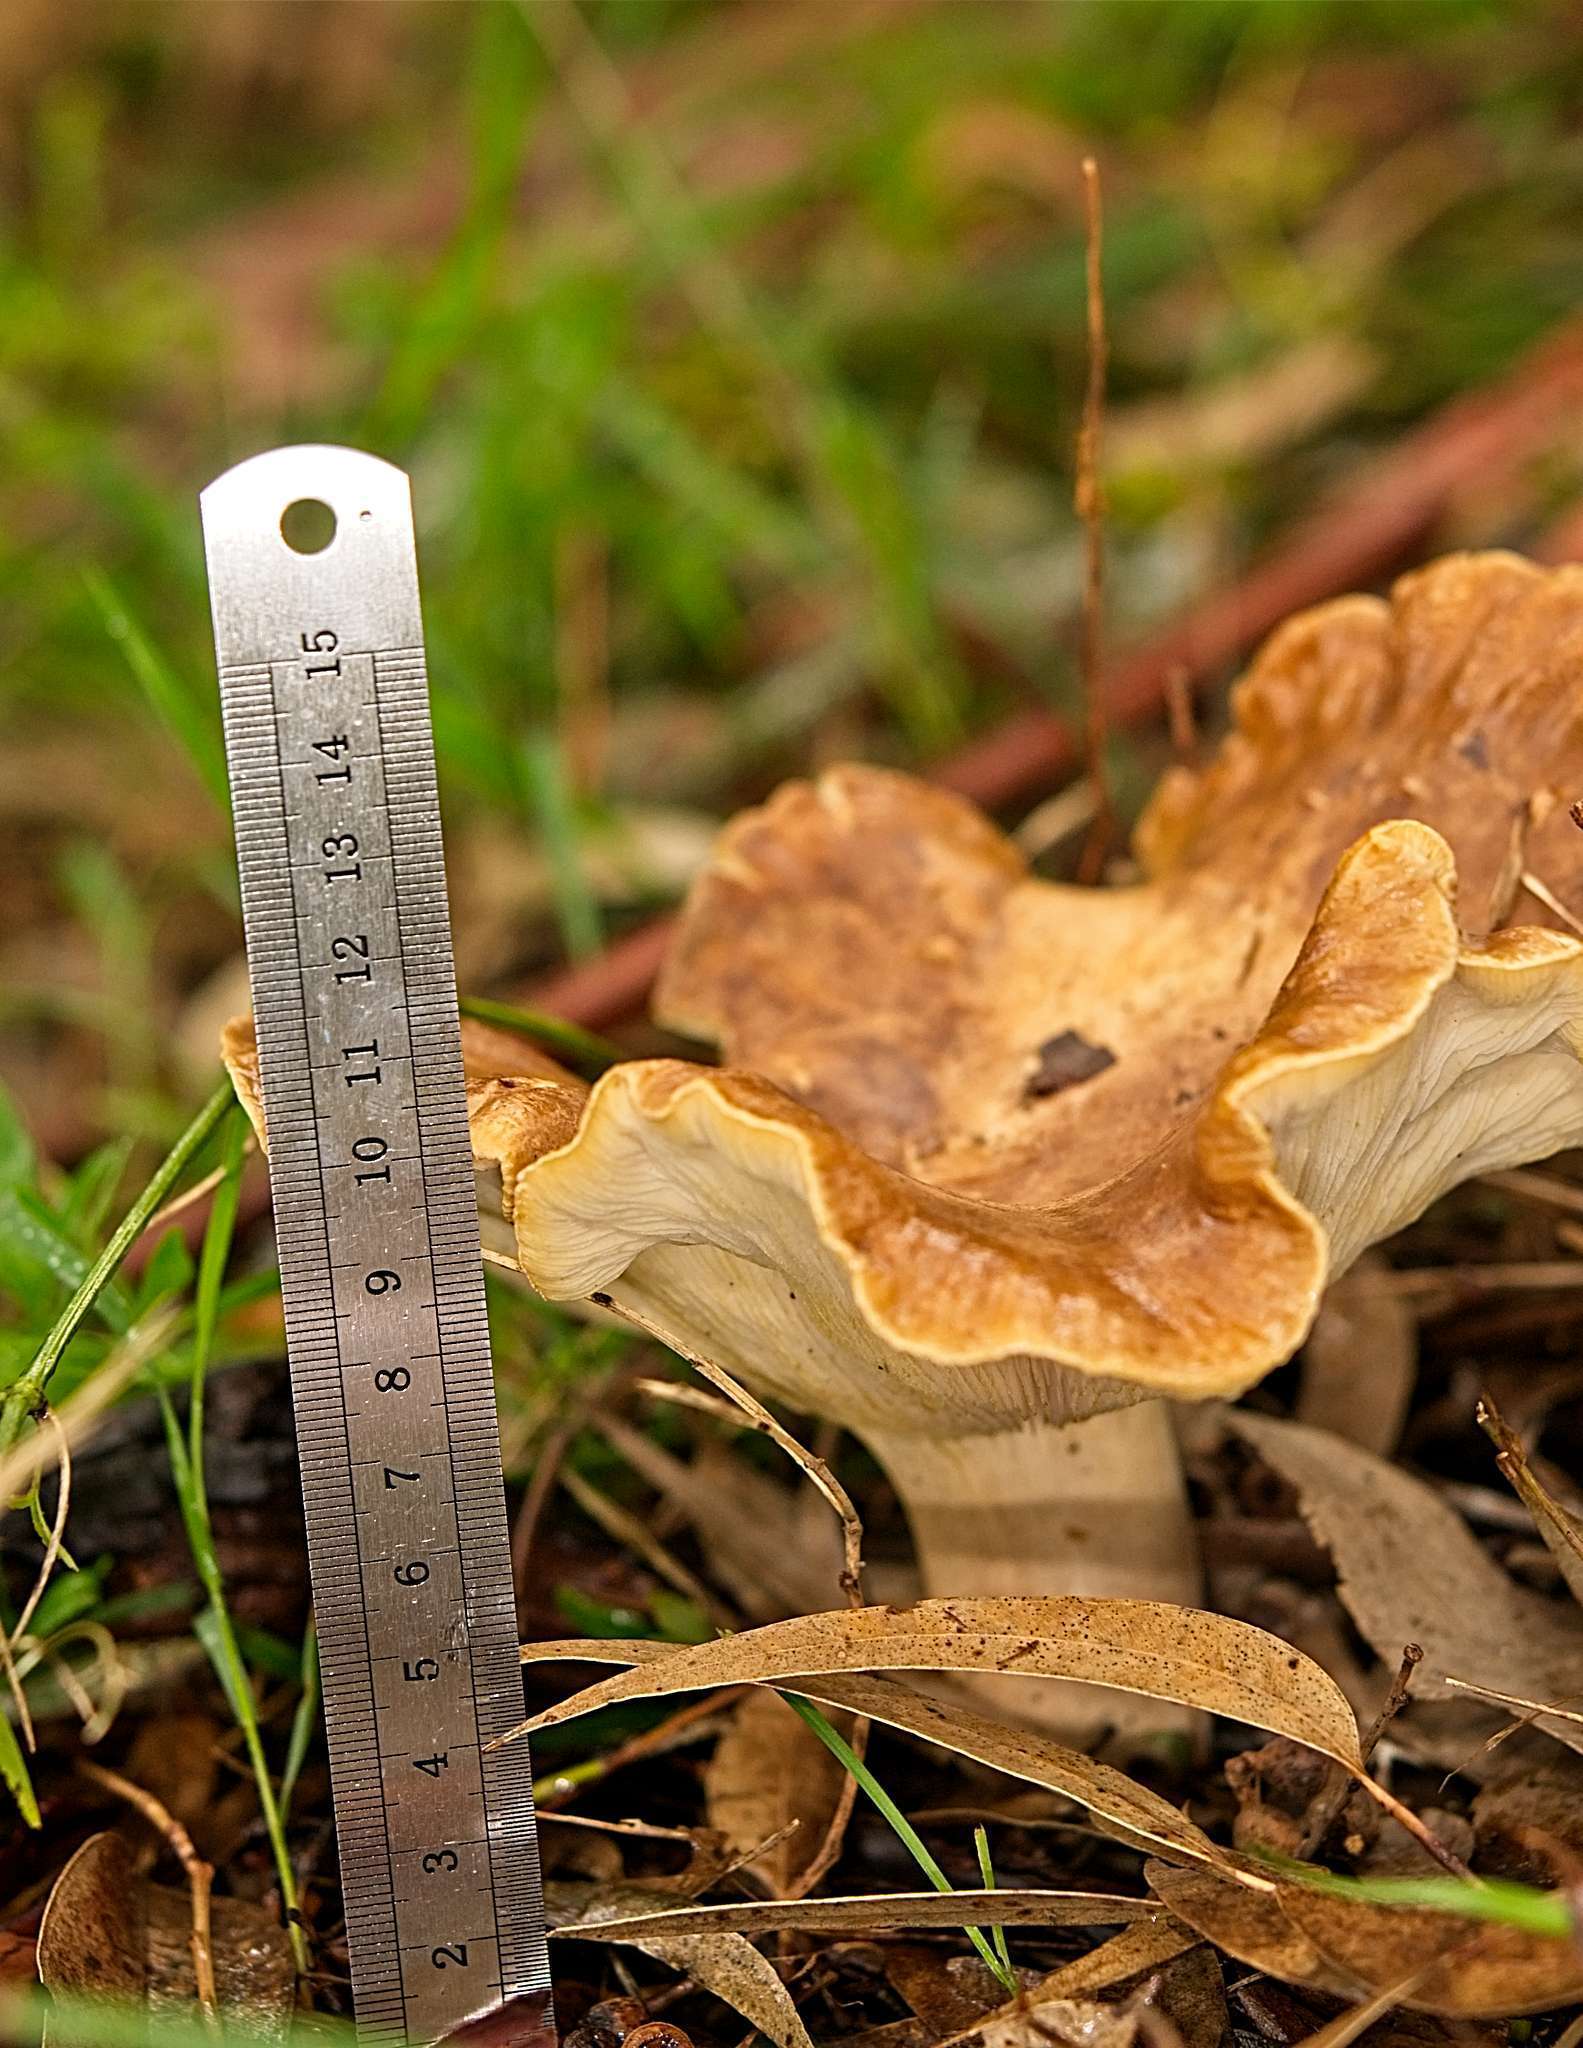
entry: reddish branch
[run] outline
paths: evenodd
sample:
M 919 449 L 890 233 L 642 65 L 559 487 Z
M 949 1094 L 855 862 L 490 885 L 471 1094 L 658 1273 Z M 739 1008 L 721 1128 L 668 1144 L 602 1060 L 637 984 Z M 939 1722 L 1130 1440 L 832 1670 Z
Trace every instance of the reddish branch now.
M 1105 669 L 1103 697 L 1111 724 L 1135 727 L 1159 712 L 1174 677 L 1201 679 L 1241 657 L 1287 615 L 1328 597 L 1372 582 L 1406 559 L 1450 503 L 1478 487 L 1501 480 L 1554 440 L 1560 423 L 1583 402 L 1583 318 L 1564 322 L 1498 382 L 1452 402 L 1383 457 L 1367 463 L 1228 589 L 1211 594 Z M 1046 789 L 1080 766 L 1083 746 L 1072 725 L 1049 711 L 1022 713 L 935 767 L 932 779 L 990 809 L 1014 803 Z M 640 1011 L 669 943 L 675 920 L 663 917 L 645 924 L 586 961 L 533 986 L 531 1002 L 591 1028 L 606 1028 Z M 1583 546 L 1568 534 L 1563 549 Z

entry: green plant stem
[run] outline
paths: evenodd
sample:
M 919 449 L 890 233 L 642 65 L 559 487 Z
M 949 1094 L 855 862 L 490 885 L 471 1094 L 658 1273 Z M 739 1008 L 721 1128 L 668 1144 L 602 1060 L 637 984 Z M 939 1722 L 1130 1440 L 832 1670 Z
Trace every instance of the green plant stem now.
M 186 750 L 199 775 L 224 814 L 230 800 L 223 744 L 209 705 L 200 705 L 131 613 L 116 587 L 100 568 L 90 567 L 83 572 L 84 584 L 110 638 L 120 647 L 132 674 L 158 716 L 162 718 Z
M 204 1386 L 211 1359 L 225 1269 L 230 1256 L 245 1149 L 246 1121 L 234 1102 L 222 1149 L 223 1174 L 207 1221 L 197 1275 L 190 1389 L 191 1409 L 185 1437 L 166 1387 L 157 1390 L 177 1492 L 190 1549 L 208 1604 L 193 1626 L 215 1668 L 244 1739 L 275 1864 L 293 1957 L 300 1972 L 308 1970 L 310 1958 L 300 1919 L 295 1878 L 285 1834 L 282 1800 L 277 1796 L 264 1748 L 251 1681 L 228 1609 L 223 1574 L 214 1542 L 206 1487 L 203 1444 Z
M 539 1011 L 491 999 L 463 997 L 459 1005 L 462 1016 L 538 1040 L 575 1060 L 583 1070 L 599 1075 L 624 1057 L 621 1049 L 609 1041 L 569 1021 Z
M 0 1407 L 0 1457 L 13 1447 L 25 1419 L 38 1411 L 63 1355 L 100 1295 L 181 1175 L 219 1123 L 234 1098 L 230 1083 L 226 1080 L 205 1103 L 144 1187 L 71 1297 L 31 1363 L 7 1393 Z
M 560 746 L 553 735 L 530 735 L 522 742 L 522 770 L 527 795 L 541 837 L 550 872 L 557 914 L 566 951 L 574 959 L 585 958 L 598 950 L 602 937 L 600 910 L 583 871 L 577 817 Z
M 987 1830 L 982 1824 L 978 1824 L 973 1832 L 983 1886 L 985 1890 L 997 1889 Z M 1008 1937 L 1004 1925 L 997 1925 L 991 1931 L 992 1942 L 1007 1972 L 1011 1973 L 1012 1967 Z
M 1576 1941 L 1579 1932 L 1578 1917 L 1567 1891 L 1545 1891 L 1511 1880 L 1484 1877 L 1475 1882 L 1451 1877 L 1353 1877 L 1262 1850 L 1257 1860 L 1289 1881 L 1337 1896 L 1388 1906 L 1426 1909 L 1452 1916 L 1512 1926 L 1537 1937 Z
M 294 1793 L 319 1717 L 322 1704 L 322 1690 L 315 1616 L 310 1612 L 303 1639 L 300 1666 L 301 1690 L 288 1741 L 286 1759 L 281 1778 L 279 1797 L 283 1821 L 288 1817 Z
M 218 1320 L 225 1270 L 229 1260 L 239 1202 L 241 1175 L 248 1129 L 247 1119 L 239 1106 L 234 1106 L 225 1124 L 221 1152 L 221 1180 L 216 1188 L 200 1254 L 195 1294 L 188 1430 L 189 1459 L 198 1491 L 206 1498 L 204 1427 L 206 1383 Z
M 189 1545 L 208 1604 L 194 1622 L 194 1631 L 210 1658 L 242 1734 L 254 1777 L 261 1813 L 274 1860 L 290 1942 L 299 1972 L 309 1969 L 310 1959 L 300 1920 L 297 1891 L 279 1803 L 264 1748 L 251 1681 L 226 1603 L 223 1578 L 214 1546 L 207 1499 L 197 1488 L 182 1431 L 167 1389 L 157 1388 L 167 1442 Z
M 932 1884 L 939 1892 L 948 1894 L 955 1889 L 900 1808 L 822 1712 L 809 1699 L 785 1691 L 780 1695 L 829 1749 L 882 1814 Z M 1013 1972 L 978 1926 L 966 1926 L 963 1930 L 986 1966 L 1009 1994 L 1015 1996 L 1020 1988 Z

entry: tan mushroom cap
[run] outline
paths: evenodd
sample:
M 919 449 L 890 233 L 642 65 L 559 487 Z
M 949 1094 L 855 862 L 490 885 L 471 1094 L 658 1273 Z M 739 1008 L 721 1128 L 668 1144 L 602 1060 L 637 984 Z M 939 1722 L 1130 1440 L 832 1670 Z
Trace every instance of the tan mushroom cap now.
M 574 1136 L 587 1091 L 583 1083 L 526 1039 L 464 1017 L 461 1034 L 470 1133 L 476 1165 L 488 1167 L 559 1147 Z M 249 1014 L 229 1021 L 221 1031 L 221 1053 L 239 1100 L 263 1145 L 267 1139 L 254 1020 Z
M 1146 882 L 1100 891 L 1046 884 L 970 805 L 884 770 L 840 768 L 734 820 L 692 896 L 659 993 L 665 1020 L 721 1044 L 724 1070 L 665 1060 L 617 1066 L 587 1099 L 547 1074 L 525 1102 L 476 1070 L 469 1089 L 476 1153 L 498 1163 L 523 1270 L 552 1299 L 606 1293 L 767 1391 L 877 1437 L 997 1429 L 1021 1417 L 1067 1420 L 1155 1393 L 1199 1397 L 1240 1392 L 1299 1344 L 1327 1278 L 1458 1180 L 1583 1139 L 1583 945 L 1553 928 L 1466 938 L 1502 924 L 1526 869 L 1570 912 L 1583 911 L 1583 842 L 1565 809 L 1583 787 L 1583 575 L 1493 555 L 1450 558 L 1399 582 L 1388 601 L 1349 597 L 1294 619 L 1273 636 L 1233 696 L 1234 729 L 1204 772 L 1167 775 L 1136 834 Z
M 1583 784 L 1583 571 L 1456 556 L 1402 580 L 1388 601 L 1351 597 L 1292 620 L 1271 639 L 1234 695 L 1235 728 L 1204 772 L 1168 774 L 1136 835 L 1147 881 L 1121 890 L 1047 885 L 971 806 L 901 775 L 850 767 L 789 788 L 731 825 L 692 897 L 659 994 L 666 1021 L 720 1042 L 726 1069 L 641 1061 L 605 1075 L 569 1143 L 506 1154 L 503 1171 L 523 1269 L 554 1298 L 605 1291 L 786 1400 L 875 1432 L 994 1428 L 1017 1416 L 1069 1418 L 1150 1392 L 1195 1397 L 1239 1392 L 1294 1350 L 1329 1275 L 1461 1178 L 1583 1138 L 1583 946 L 1552 928 L 1463 937 L 1500 923 L 1526 869 L 1569 910 L 1583 910 L 1583 846 L 1565 803 Z

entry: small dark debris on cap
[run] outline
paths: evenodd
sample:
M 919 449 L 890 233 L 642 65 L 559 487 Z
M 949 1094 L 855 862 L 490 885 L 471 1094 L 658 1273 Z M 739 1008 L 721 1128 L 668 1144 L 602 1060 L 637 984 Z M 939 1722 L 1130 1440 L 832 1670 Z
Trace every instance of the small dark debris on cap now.
M 1092 1043 L 1076 1031 L 1066 1030 L 1046 1040 L 1038 1049 L 1035 1069 L 1025 1084 L 1024 1095 L 1029 1099 L 1046 1098 L 1089 1079 L 1115 1064 L 1116 1056 L 1108 1047 Z

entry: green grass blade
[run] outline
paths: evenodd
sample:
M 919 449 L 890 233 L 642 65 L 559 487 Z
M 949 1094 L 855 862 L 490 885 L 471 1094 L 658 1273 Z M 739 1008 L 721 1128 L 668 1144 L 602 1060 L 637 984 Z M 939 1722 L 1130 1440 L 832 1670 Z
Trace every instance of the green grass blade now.
M 528 794 L 550 868 L 558 920 L 566 950 L 573 959 L 584 958 L 598 950 L 603 935 L 599 909 L 584 874 L 578 842 L 577 822 L 560 746 L 551 735 L 531 736 L 523 746 L 523 767 Z
M 923 1841 L 894 1800 L 819 1709 L 800 1695 L 784 1692 L 780 1695 L 827 1747 L 877 1807 L 932 1884 L 940 1893 L 950 1893 L 954 1888 Z M 1020 1990 L 1015 1976 L 980 1929 L 969 1925 L 963 1931 L 993 1975 L 1013 1997 Z
M 37 1829 L 41 1827 L 41 1816 L 28 1768 L 14 1727 L 4 1712 L 0 1712 L 0 1776 L 11 1793 L 24 1820 L 30 1828 Z
M 182 745 L 199 775 L 223 811 L 229 806 L 229 792 L 222 737 L 216 720 L 183 683 L 127 607 L 109 578 L 96 567 L 83 571 L 84 584 L 110 638 L 119 646 L 130 670 L 156 714 Z
M 322 1699 L 322 1688 L 315 1618 L 310 1614 L 303 1639 L 300 1667 L 301 1689 L 288 1740 L 286 1759 L 280 1783 L 279 1798 L 283 1822 L 288 1817 L 294 1793 L 314 1734 L 318 1726 Z
M 1515 1881 L 1491 1878 L 1463 1879 L 1452 1877 L 1354 1877 L 1299 1862 L 1265 1851 L 1258 1859 L 1287 1879 L 1336 1896 L 1369 1901 L 1381 1905 L 1432 1910 L 1452 1916 L 1507 1925 L 1538 1937 L 1576 1941 L 1580 1924 L 1572 1902 L 1564 1891 L 1544 1891 Z
M 983 1887 L 986 1891 L 997 1889 L 987 1830 L 982 1824 L 978 1824 L 973 1832 Z M 1005 1926 L 997 1925 L 991 1931 L 990 1938 L 1007 1972 L 1011 1972 L 1012 1964 Z
M 71 1341 L 135 1243 L 183 1173 L 221 1121 L 234 1097 L 228 1080 L 207 1100 L 146 1184 L 71 1297 L 28 1368 L 11 1389 L 0 1412 L 0 1453 L 12 1445 L 26 1414 L 43 1400 L 53 1374 Z
M 624 1057 L 621 1049 L 609 1041 L 573 1023 L 542 1012 L 491 999 L 466 997 L 460 1000 L 461 1015 L 536 1040 L 575 1061 L 582 1071 L 596 1077 Z

